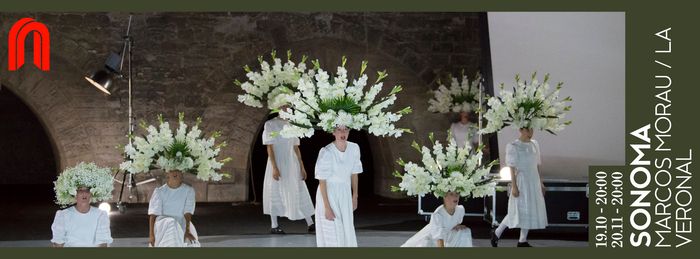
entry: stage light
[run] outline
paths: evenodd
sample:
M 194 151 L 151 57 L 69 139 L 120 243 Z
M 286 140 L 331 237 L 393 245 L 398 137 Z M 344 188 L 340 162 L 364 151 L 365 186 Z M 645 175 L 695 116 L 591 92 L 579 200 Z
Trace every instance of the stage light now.
M 500 180 L 506 181 L 510 181 L 511 179 L 511 168 L 509 167 L 502 167 L 500 171 L 499 172 Z
M 99 209 L 104 211 L 108 213 L 108 215 L 111 211 L 111 206 L 110 204 L 106 202 L 102 202 L 99 206 Z

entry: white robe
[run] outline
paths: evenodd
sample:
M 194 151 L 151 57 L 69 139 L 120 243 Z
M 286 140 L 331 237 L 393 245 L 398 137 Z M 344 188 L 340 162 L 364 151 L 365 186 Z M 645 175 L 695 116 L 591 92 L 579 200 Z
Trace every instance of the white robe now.
M 445 247 L 472 247 L 471 229 L 467 228 L 460 230 L 453 230 L 454 227 L 462 223 L 465 213 L 464 207 L 460 205 L 455 208 L 455 212 L 451 215 L 447 212 L 443 205 L 441 205 L 432 214 L 429 224 L 422 229 L 403 244 L 402 247 L 437 247 L 437 240 L 443 240 Z
M 465 124 L 460 123 L 462 122 L 456 122 L 451 124 L 450 130 L 453 138 L 456 142 L 457 146 L 460 148 L 464 148 L 466 144 L 475 149 L 474 144 L 479 142 L 478 128 L 471 123 Z
M 318 247 L 357 247 L 357 241 L 354 226 L 351 181 L 352 174 L 358 174 L 363 171 L 360 156 L 360 150 L 358 145 L 348 141 L 345 152 L 340 152 L 333 143 L 330 144 L 321 149 L 315 167 L 315 178 L 326 182 L 328 201 L 335 215 L 335 219 L 332 221 L 327 220 L 325 216 L 325 207 L 322 194 L 319 187 L 316 197 L 316 241 Z
M 508 213 L 501 224 L 505 224 L 510 228 L 537 229 L 544 229 L 547 225 L 547 216 L 544 197 L 541 188 L 540 176 L 537 167 L 541 162 L 540 148 L 538 142 L 534 139 L 529 142 L 524 142 L 516 140 L 508 144 L 506 148 L 506 165 L 517 168 L 518 175 L 516 180 L 519 191 L 519 197 L 514 197 L 511 193 L 508 203 Z
M 200 242 L 185 242 L 184 235 L 185 225 L 186 221 L 184 217 L 186 213 L 194 214 L 195 206 L 195 193 L 192 187 L 183 183 L 177 188 L 173 189 L 166 184 L 155 189 L 149 204 L 148 214 L 157 216 L 154 228 L 155 240 L 154 247 L 177 247 L 198 246 Z M 199 239 L 194 225 L 190 221 L 190 233 L 197 239 Z
M 110 244 L 114 241 L 111 236 L 109 215 L 106 212 L 91 206 L 87 213 L 81 213 L 73 206 L 71 207 L 57 211 L 55 215 L 54 221 L 51 227 L 53 235 L 51 243 L 62 244 L 66 247 L 96 247 L 101 244 Z
M 266 122 L 264 127 L 263 138 L 263 145 L 272 145 L 276 164 L 280 172 L 280 180 L 274 180 L 271 160 L 268 158 L 265 174 L 263 189 L 263 214 L 286 217 L 291 220 L 297 220 L 306 218 L 314 214 L 314 207 L 307 186 L 301 175 L 300 165 L 294 148 L 300 144 L 299 138 L 284 138 L 280 136 L 272 137 L 272 132 L 280 132 L 287 122 L 277 117 Z

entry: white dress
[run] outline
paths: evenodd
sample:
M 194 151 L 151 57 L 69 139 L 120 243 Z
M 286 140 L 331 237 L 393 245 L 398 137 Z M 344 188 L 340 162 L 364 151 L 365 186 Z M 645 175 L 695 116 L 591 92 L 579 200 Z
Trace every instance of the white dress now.
M 109 215 L 106 212 L 91 206 L 87 213 L 81 213 L 74 206 L 57 211 L 53 223 L 51 227 L 53 235 L 51 243 L 62 244 L 66 247 L 96 247 L 101 244 L 110 244 L 114 241 L 111 236 Z
M 456 142 L 458 147 L 461 148 L 465 147 L 465 144 L 469 144 L 474 149 L 473 143 L 478 143 L 479 141 L 478 128 L 473 125 L 473 123 L 462 124 L 461 122 L 452 123 L 450 129 L 452 136 Z
M 511 228 L 536 229 L 544 229 L 547 225 L 547 216 L 544 197 L 541 188 L 540 176 L 537 167 L 541 162 L 540 148 L 538 142 L 534 139 L 529 142 L 523 142 L 518 139 L 508 144 L 506 148 L 506 165 L 517 168 L 518 174 L 516 179 L 519 191 L 519 197 L 514 197 L 511 193 L 508 203 L 508 213 L 502 223 Z
M 339 151 L 336 146 L 332 143 L 322 148 L 319 153 L 315 168 L 315 178 L 326 181 L 328 201 L 335 215 L 334 221 L 330 221 L 325 218 L 325 208 L 322 194 L 319 187 L 316 197 L 316 241 L 318 247 L 356 247 L 357 243 L 354 226 L 351 181 L 352 174 L 360 174 L 363 170 L 360 158 L 360 151 L 359 147 L 356 143 L 348 142 L 345 152 Z
M 274 180 L 271 160 L 268 158 L 265 174 L 263 189 L 263 214 L 286 217 L 291 220 L 297 220 L 306 218 L 314 214 L 314 207 L 307 187 L 305 182 L 301 177 L 300 165 L 294 149 L 300 143 L 299 138 L 284 138 L 280 136 L 274 137 L 270 134 L 274 132 L 280 132 L 287 122 L 277 117 L 266 122 L 264 128 L 263 137 L 263 145 L 272 145 L 276 164 L 280 172 L 280 180 Z
M 155 240 L 154 247 L 175 247 L 198 246 L 198 242 L 192 243 L 185 242 L 184 235 L 186 220 L 183 215 L 187 213 L 194 214 L 195 206 L 195 192 L 192 187 L 183 183 L 177 188 L 171 188 L 166 184 L 155 189 L 149 203 L 148 214 L 157 216 L 154 228 Z M 190 231 L 193 236 L 198 239 L 198 235 L 194 226 L 190 221 Z
M 439 239 L 443 240 L 445 247 L 472 247 L 471 229 L 467 228 L 460 230 L 453 230 L 454 227 L 462 223 L 465 214 L 465 210 L 463 206 L 459 205 L 455 208 L 455 212 L 451 215 L 445 210 L 444 205 L 440 205 L 432 214 L 429 224 L 422 229 L 403 244 L 402 247 L 436 247 Z

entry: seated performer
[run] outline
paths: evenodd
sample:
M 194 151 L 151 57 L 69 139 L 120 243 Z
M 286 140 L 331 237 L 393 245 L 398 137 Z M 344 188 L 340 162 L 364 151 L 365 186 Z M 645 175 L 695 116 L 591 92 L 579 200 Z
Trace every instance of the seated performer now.
M 465 214 L 465 210 L 462 205 L 458 205 L 460 197 L 456 192 L 448 192 L 443 198 L 443 205 L 439 206 L 432 214 L 429 224 L 404 243 L 401 247 L 472 247 L 471 229 L 461 224 Z
M 183 172 L 174 170 L 167 173 L 167 183 L 162 186 L 155 189 L 149 203 L 148 216 L 149 214 L 149 245 L 153 247 L 178 247 L 199 246 L 198 237 L 196 230 L 191 222 L 195 207 L 195 193 L 192 187 L 183 183 Z
M 113 188 L 112 181 L 109 168 L 99 168 L 94 164 L 82 163 L 75 167 L 68 169 L 61 174 L 55 184 L 57 203 L 62 206 L 75 205 L 65 209 L 57 211 L 51 229 L 53 235 L 51 241 L 52 247 L 106 247 L 114 241 L 111 236 L 109 215 L 105 212 L 89 204 L 110 199 Z

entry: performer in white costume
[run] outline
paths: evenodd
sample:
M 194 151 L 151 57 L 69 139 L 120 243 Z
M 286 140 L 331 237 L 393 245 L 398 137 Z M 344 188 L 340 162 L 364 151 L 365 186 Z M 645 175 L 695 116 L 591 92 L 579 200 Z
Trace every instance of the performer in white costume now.
M 432 214 L 429 224 L 422 229 L 403 244 L 402 247 L 472 247 L 471 229 L 461 224 L 465 214 L 465 210 L 463 206 L 458 204 L 460 197 L 456 192 L 448 192 L 443 199 L 443 205 L 439 206 Z
M 90 205 L 91 196 L 89 188 L 81 188 L 77 190 L 75 205 L 65 209 L 57 211 L 53 223 L 51 227 L 53 234 L 51 241 L 54 247 L 107 247 L 112 242 L 109 217 L 106 212 Z
M 199 247 L 197 231 L 192 223 L 192 218 L 195 208 L 195 190 L 190 186 L 183 183 L 183 173 L 179 171 L 171 171 L 167 173 L 167 183 L 162 186 L 155 189 L 149 203 L 148 216 L 149 214 L 149 245 L 153 247 Z
M 527 128 L 522 128 L 518 139 L 508 144 L 506 148 L 506 164 L 511 170 L 511 191 L 508 203 L 508 213 L 498 227 L 491 233 L 491 242 L 492 246 L 496 247 L 499 239 L 506 228 L 520 228 L 520 237 L 517 247 L 532 247 L 527 241 L 527 236 L 530 229 L 544 229 L 547 225 L 547 217 L 544 197 L 545 187 L 540 177 L 538 168 L 541 162 L 540 148 L 536 140 L 532 139 L 533 133 L 533 129 Z
M 113 186 L 110 168 L 101 168 L 92 163 L 81 163 L 76 166 L 65 170 L 54 183 L 56 194 L 56 203 L 62 206 L 74 205 L 62 210 L 57 211 L 51 227 L 52 232 L 51 247 L 106 247 L 113 242 L 110 229 L 110 220 L 107 212 L 90 205 L 93 202 L 98 202 L 110 199 Z
M 316 212 L 317 218 L 316 241 L 318 247 L 356 247 L 357 243 L 354 226 L 353 211 L 358 207 L 358 174 L 363 173 L 359 146 L 355 143 L 347 141 L 350 129 L 342 125 L 336 127 L 333 133 L 335 140 L 320 150 L 315 169 L 315 177 L 320 181 L 316 197 Z
M 468 143 L 472 149 L 478 146 L 479 142 L 478 127 L 469 121 L 469 112 L 462 112 L 458 115 L 460 116 L 460 120 L 451 124 L 450 131 L 459 148 L 463 148 Z
M 299 138 L 286 138 L 272 134 L 280 131 L 288 122 L 278 117 L 276 117 L 264 123 L 263 144 L 267 146 L 268 159 L 265 174 L 263 190 L 263 213 L 271 216 L 271 234 L 283 234 L 285 233 L 279 225 L 277 220 L 279 216 L 286 217 L 291 220 L 296 220 L 305 219 L 307 224 L 309 233 L 313 233 L 315 229 L 313 221 L 311 217 L 314 213 L 314 207 L 308 190 L 305 182 L 307 174 L 303 164 L 299 147 L 300 142 Z

